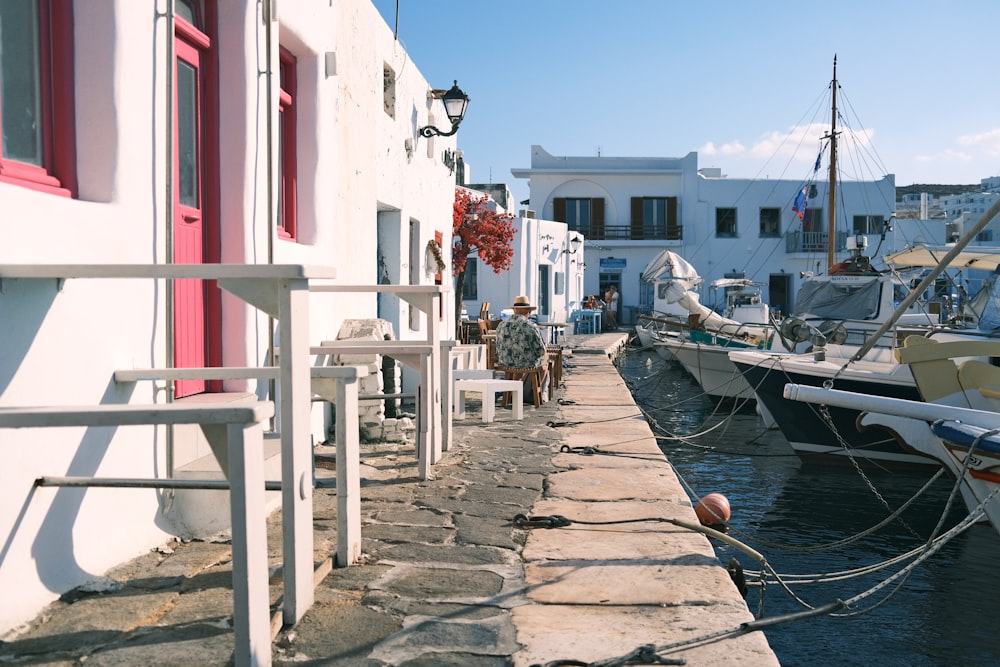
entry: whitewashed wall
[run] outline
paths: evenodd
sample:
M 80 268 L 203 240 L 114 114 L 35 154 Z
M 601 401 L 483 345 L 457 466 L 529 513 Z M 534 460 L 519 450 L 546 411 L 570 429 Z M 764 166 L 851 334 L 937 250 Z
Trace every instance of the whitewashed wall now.
M 377 247 L 381 233 L 388 270 L 404 281 L 433 282 L 423 266 L 409 271 L 409 221 L 420 222 L 414 244 L 422 250 L 436 229 L 444 233 L 444 248 L 449 248 L 454 178 L 440 160 L 444 149 L 455 147 L 456 137 L 426 141 L 416 131 L 441 104 L 427 100 L 427 91 L 449 82 L 425 82 L 368 0 L 304 0 L 276 3 L 279 15 L 268 27 L 262 23 L 257 0 L 219 0 L 221 205 L 223 262 L 298 263 L 336 266 L 340 282 L 376 283 L 380 274 Z M 168 39 L 167 0 L 75 0 L 76 113 L 79 197 L 68 200 L 0 182 L 0 263 L 161 263 L 166 261 L 166 84 Z M 0 550 L 0 632 L 16 627 L 60 594 L 167 539 L 160 495 L 151 490 L 31 488 L 39 475 L 163 476 L 166 463 L 166 434 L 162 430 L 130 428 L 115 431 L 67 429 L 1 432 L 3 464 L 0 468 Z M 6 280 L 0 291 L 0 406 L 165 401 L 151 383 L 123 389 L 111 380 L 114 369 L 167 364 L 165 288 L 150 281 L 69 280 L 65 283 Z M 290 48 L 298 58 L 298 161 L 299 243 L 277 241 L 270 223 L 266 153 L 266 79 L 257 73 L 266 61 L 264 29 L 273 29 L 273 42 Z M 269 320 L 226 294 L 223 303 L 223 352 L 226 365 L 266 364 Z M 315 297 L 310 332 L 312 341 L 334 336 L 343 320 L 377 315 L 375 296 Z M 399 73 L 396 120 L 383 111 L 383 65 L 387 62 Z M 403 307 L 383 300 L 383 314 L 405 338 L 423 335 L 408 328 Z M 326 437 L 323 411 L 315 409 L 314 439 Z M 253 383 L 235 382 L 227 390 L 255 389 Z M 405 139 L 416 144 L 412 158 L 405 157 Z M 270 65 L 277 71 L 276 47 Z M 327 70 L 328 52 L 336 66 Z

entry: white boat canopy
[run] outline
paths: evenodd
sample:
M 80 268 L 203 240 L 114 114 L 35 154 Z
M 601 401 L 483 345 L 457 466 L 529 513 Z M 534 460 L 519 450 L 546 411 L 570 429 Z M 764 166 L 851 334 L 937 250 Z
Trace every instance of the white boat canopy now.
M 885 265 L 899 268 L 904 267 L 935 267 L 939 265 L 944 257 L 954 248 L 954 244 L 938 245 L 931 245 L 919 244 L 895 253 L 884 256 Z M 964 248 L 949 263 L 949 267 L 957 269 L 979 269 L 989 271 L 995 271 L 1000 264 L 1000 247 L 977 246 Z
M 649 282 L 657 282 L 673 280 L 685 281 L 691 288 L 701 283 L 702 279 L 691 264 L 675 253 L 669 250 L 664 250 L 648 263 L 641 276 L 642 280 Z
M 714 280 L 710 285 L 711 289 L 742 287 L 761 286 L 763 285 L 761 283 L 757 283 L 749 279 L 743 278 L 723 278 Z

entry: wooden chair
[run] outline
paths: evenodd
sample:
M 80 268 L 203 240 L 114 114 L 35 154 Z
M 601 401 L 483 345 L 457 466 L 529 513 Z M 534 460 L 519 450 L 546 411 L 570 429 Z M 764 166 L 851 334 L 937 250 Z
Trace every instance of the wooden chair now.
M 523 382 L 526 377 L 531 377 L 531 393 L 535 407 L 540 407 L 542 403 L 542 384 L 546 369 L 545 367 L 527 368 L 513 368 L 503 367 L 498 365 L 494 369 L 504 373 L 504 378 L 508 380 L 515 380 Z M 510 399 L 510 393 L 504 394 L 504 406 L 509 405 Z
M 481 305 L 479 320 L 483 320 L 488 321 L 490 318 L 490 311 L 491 303 L 488 301 L 484 301 Z
M 550 388 L 549 387 L 550 400 L 561 383 L 563 367 L 563 348 L 559 345 L 546 345 L 549 366 Z

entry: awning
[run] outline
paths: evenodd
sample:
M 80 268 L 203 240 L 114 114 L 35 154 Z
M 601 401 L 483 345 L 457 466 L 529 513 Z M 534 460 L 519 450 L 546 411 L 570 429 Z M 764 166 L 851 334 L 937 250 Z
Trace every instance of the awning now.
M 937 267 L 943 258 L 954 248 L 954 244 L 938 245 L 928 245 L 920 244 L 886 256 L 883 260 L 887 266 L 898 267 Z M 949 268 L 962 269 L 979 269 L 989 271 L 995 271 L 1000 263 L 1000 247 L 975 246 L 966 248 L 959 252 L 948 264 Z

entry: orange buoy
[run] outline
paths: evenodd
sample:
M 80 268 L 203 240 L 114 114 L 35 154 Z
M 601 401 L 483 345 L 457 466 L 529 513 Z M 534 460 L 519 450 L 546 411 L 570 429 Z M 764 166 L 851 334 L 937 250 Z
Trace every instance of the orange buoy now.
M 721 525 L 726 523 L 730 519 L 731 513 L 730 503 L 726 497 L 719 493 L 710 493 L 700 499 L 695 508 L 696 514 L 701 524 L 706 526 Z

